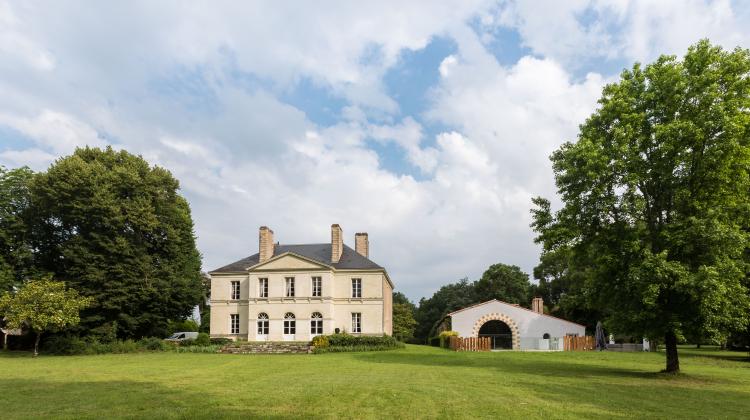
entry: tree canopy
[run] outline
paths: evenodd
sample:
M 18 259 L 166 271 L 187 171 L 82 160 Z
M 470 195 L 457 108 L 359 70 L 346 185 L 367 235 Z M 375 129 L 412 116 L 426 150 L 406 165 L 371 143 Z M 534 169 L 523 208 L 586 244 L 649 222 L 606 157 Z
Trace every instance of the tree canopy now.
M 677 339 L 697 333 L 720 337 L 747 324 L 749 304 L 747 275 L 748 225 L 750 210 L 750 53 L 743 49 L 726 51 L 704 40 L 690 48 L 682 61 L 673 56 L 663 56 L 645 67 L 638 64 L 623 72 L 618 82 L 605 86 L 597 111 L 581 126 L 577 142 L 566 143 L 552 155 L 555 180 L 564 206 L 553 215 L 547 200 L 535 199 L 534 227 L 543 246 L 543 259 L 561 259 L 563 268 L 553 270 L 572 283 L 577 296 L 606 315 L 609 329 L 656 338 L 663 337 L 667 347 L 666 371 L 678 372 Z
M 28 237 L 29 227 L 27 219 L 30 203 L 29 183 L 33 176 L 33 172 L 27 168 L 7 169 L 0 165 L 0 293 L 10 290 L 15 286 L 20 285 L 23 279 L 30 275 L 32 271 L 32 260 L 33 254 Z
M 93 299 L 80 296 L 77 291 L 66 288 L 64 283 L 45 278 L 40 280 L 31 280 L 22 285 L 15 293 L 5 292 L 0 298 L 0 311 L 3 315 L 8 328 L 15 329 L 27 328 L 33 331 L 36 335 L 34 350 L 34 356 L 38 355 L 39 340 L 42 333 L 61 329 L 78 324 L 80 320 L 79 311 L 89 305 Z
M 32 202 L 30 219 L 31 245 L 34 250 L 34 263 L 37 268 L 50 273 L 93 300 L 93 304 L 81 313 L 81 327 L 88 332 L 110 334 L 115 331 L 122 337 L 161 335 L 165 333 L 168 320 L 179 319 L 189 315 L 202 296 L 200 256 L 196 248 L 189 205 L 178 193 L 179 184 L 166 169 L 150 166 L 142 157 L 110 149 L 84 148 L 76 150 L 73 155 L 59 159 L 45 172 L 37 174 L 31 179 L 29 189 Z

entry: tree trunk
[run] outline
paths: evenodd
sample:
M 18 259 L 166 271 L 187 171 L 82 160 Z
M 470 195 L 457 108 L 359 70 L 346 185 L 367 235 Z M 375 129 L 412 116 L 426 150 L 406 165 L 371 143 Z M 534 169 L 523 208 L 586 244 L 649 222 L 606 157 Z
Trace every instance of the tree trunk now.
M 33 357 L 37 357 L 38 355 L 38 348 L 40 340 L 41 333 L 38 332 L 36 336 L 34 348 L 34 352 Z
M 679 368 L 679 363 L 677 347 L 677 338 L 674 332 L 670 331 L 665 334 L 666 360 L 666 368 L 663 372 L 670 373 L 678 373 L 680 369 Z
M 701 344 L 699 341 L 696 346 L 697 349 L 700 349 L 701 348 Z

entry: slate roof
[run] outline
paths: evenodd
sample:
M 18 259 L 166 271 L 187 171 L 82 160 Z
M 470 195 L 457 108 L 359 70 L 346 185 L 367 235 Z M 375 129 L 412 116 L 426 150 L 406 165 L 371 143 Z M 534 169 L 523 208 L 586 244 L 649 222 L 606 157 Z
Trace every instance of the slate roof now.
M 344 244 L 342 255 L 338 263 L 331 263 L 331 243 L 323 243 L 321 244 L 277 245 L 276 244 L 273 256 L 277 256 L 285 253 L 290 252 L 338 269 L 384 269 L 382 267 L 356 252 L 356 251 Z M 252 255 L 212 271 L 212 273 L 221 273 L 240 272 L 244 271 L 248 268 L 259 263 L 259 253 Z

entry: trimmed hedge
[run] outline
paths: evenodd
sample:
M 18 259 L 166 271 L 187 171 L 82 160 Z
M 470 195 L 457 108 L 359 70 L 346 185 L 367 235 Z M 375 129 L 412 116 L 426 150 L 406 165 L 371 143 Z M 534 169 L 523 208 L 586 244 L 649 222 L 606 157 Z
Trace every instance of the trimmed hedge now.
M 344 333 L 325 336 L 318 336 L 313 339 L 314 353 L 339 352 L 379 351 L 406 347 L 405 345 L 394 338 L 386 335 L 382 336 L 356 336 Z
M 163 351 L 172 351 L 182 353 L 188 352 L 193 353 L 217 352 L 221 347 L 232 340 L 226 339 L 209 339 L 208 334 L 202 333 L 194 340 L 186 340 L 180 343 L 168 342 L 156 337 L 148 337 L 135 341 L 130 339 L 126 340 L 116 340 L 108 342 L 101 342 L 96 337 L 54 336 L 50 337 L 44 341 L 42 348 L 43 353 L 59 355 L 88 355 L 114 353 L 129 353 Z

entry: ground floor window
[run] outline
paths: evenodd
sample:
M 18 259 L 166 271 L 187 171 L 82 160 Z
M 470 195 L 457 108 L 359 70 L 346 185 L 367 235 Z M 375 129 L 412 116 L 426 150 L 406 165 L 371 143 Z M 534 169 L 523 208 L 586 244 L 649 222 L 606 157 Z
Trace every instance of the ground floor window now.
M 295 315 L 292 313 L 286 313 L 284 319 L 284 334 L 287 335 L 292 335 L 296 333 L 296 324 Z
M 233 334 L 239 334 L 240 330 L 239 325 L 239 314 L 230 314 L 230 333 Z
M 259 315 L 258 313 L 257 326 L 257 333 L 260 335 L 265 335 L 269 334 L 269 318 L 267 314 L 265 313 L 260 313 Z
M 314 312 L 311 317 L 311 323 L 310 321 L 311 331 L 311 335 L 323 334 L 323 319 L 322 314 L 318 312 Z
M 361 333 L 361 313 L 352 313 L 352 333 Z

